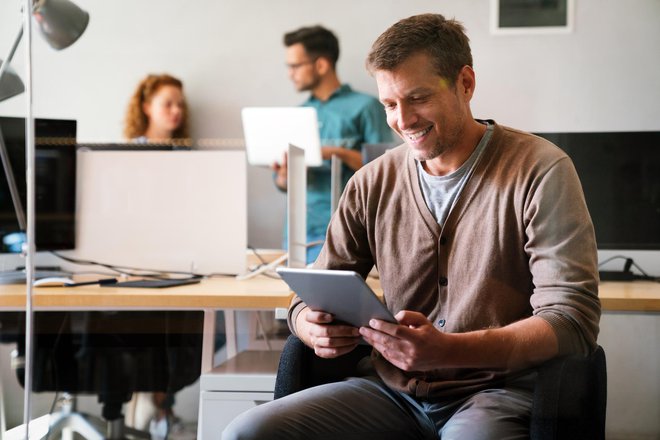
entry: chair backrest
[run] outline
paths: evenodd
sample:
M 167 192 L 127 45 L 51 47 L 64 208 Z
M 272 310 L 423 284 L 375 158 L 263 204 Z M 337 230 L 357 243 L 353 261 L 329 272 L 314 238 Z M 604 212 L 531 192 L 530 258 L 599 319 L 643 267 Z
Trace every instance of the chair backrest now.
M 584 439 L 604 439 L 607 395 L 607 383 L 606 360 L 604 350 L 599 346 L 589 357 L 571 356 L 551 360 L 539 368 L 537 382 L 534 395 L 533 410 L 530 429 L 532 439 L 555 439 L 559 440 Z

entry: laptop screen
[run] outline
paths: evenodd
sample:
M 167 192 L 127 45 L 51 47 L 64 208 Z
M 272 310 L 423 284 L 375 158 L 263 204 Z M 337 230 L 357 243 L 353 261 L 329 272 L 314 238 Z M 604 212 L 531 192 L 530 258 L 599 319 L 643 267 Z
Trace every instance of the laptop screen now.
M 242 119 L 248 162 L 252 165 L 269 166 L 276 162 L 281 163 L 285 152 L 290 144 L 303 149 L 305 153 L 305 163 L 309 166 L 321 166 L 322 162 L 320 139 L 316 109 L 309 107 L 247 107 L 242 110 Z

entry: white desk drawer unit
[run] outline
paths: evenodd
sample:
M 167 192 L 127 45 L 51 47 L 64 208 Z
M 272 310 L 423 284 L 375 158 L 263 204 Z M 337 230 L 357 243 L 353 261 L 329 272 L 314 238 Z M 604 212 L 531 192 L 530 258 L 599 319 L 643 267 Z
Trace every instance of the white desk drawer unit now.
M 219 438 L 221 432 L 237 415 L 264 402 L 272 401 L 280 355 L 280 351 L 243 351 L 236 356 L 219 365 L 207 373 L 201 375 L 200 382 L 200 402 L 198 426 L 198 440 L 207 440 Z

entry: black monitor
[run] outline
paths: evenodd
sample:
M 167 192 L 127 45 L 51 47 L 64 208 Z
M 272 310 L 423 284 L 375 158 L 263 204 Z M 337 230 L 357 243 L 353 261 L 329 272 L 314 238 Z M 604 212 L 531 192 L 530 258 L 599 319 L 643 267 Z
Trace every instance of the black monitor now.
M 568 153 L 574 163 L 582 185 L 586 200 L 594 224 L 598 249 L 653 250 L 660 250 L 660 131 L 641 131 L 639 132 L 587 132 L 565 133 L 539 133 L 539 135 L 551 141 Z
M 35 243 L 37 251 L 75 249 L 76 149 L 76 120 L 37 119 L 35 121 L 35 164 L 34 168 L 35 186 Z M 0 117 L 0 128 L 8 154 L 23 209 L 26 210 L 25 133 L 25 118 Z M 19 225 L 15 206 L 12 200 L 6 174 L 3 171 L 0 177 L 0 253 L 19 253 L 25 238 L 25 232 Z

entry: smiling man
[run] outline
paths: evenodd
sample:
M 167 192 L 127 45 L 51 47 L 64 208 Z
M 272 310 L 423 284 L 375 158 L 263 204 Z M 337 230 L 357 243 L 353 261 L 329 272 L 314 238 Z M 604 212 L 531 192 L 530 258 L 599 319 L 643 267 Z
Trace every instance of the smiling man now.
M 375 41 L 366 64 L 376 80 L 389 125 L 405 143 L 359 170 L 347 185 L 315 268 L 353 270 L 365 277 L 374 265 L 378 266 L 386 304 L 395 315 L 398 325 L 373 319 L 369 327 L 355 328 L 334 322 L 330 314 L 311 310 L 296 297 L 288 310 L 291 330 L 320 357 L 333 358 L 354 350 L 361 337 L 375 348 L 359 376 L 302 391 L 254 409 L 234 421 L 222 438 L 317 439 L 528 439 L 536 366 L 558 355 L 590 353 L 596 346 L 600 314 L 595 236 L 577 175 L 569 158 L 558 147 L 533 135 L 473 117 L 469 106 L 477 85 L 469 43 L 462 24 L 437 14 L 423 14 L 398 21 Z

